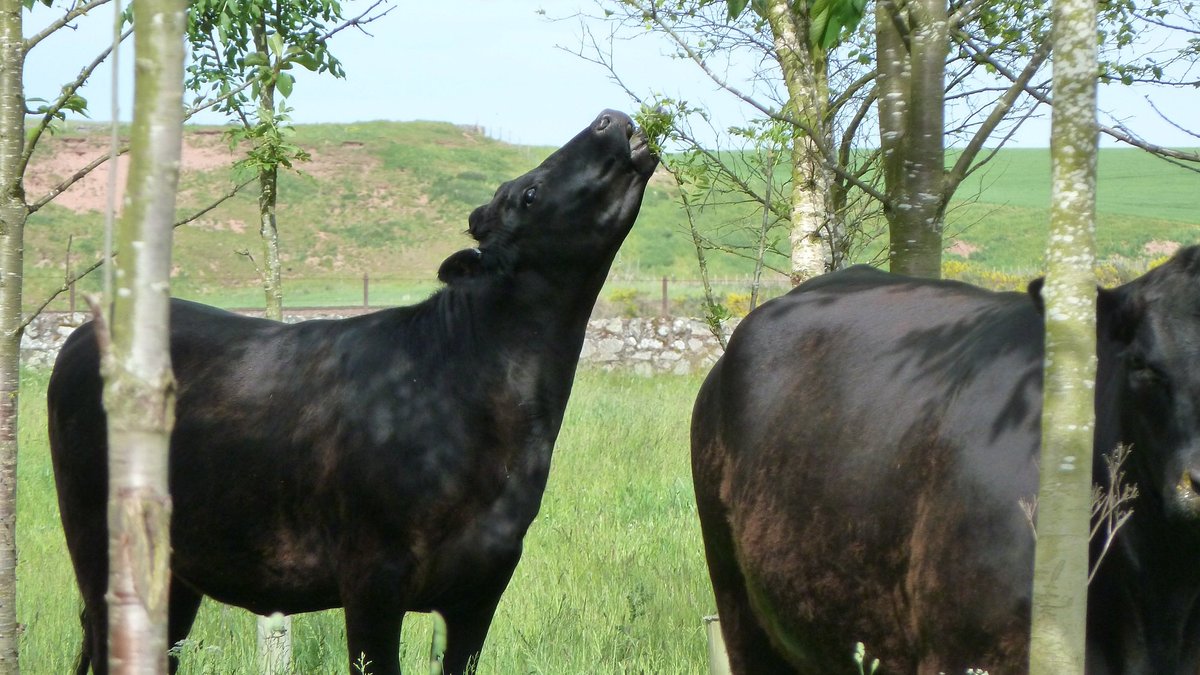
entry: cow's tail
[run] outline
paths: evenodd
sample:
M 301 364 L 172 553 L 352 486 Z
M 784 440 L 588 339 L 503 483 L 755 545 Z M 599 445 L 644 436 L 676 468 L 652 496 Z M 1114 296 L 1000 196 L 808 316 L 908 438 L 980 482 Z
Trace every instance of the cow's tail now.
M 85 608 L 80 615 L 80 620 L 82 627 L 83 635 L 82 644 L 75 672 L 75 675 L 86 675 L 91 667 L 92 657 L 92 637 L 93 639 L 91 623 L 88 619 L 88 614 Z

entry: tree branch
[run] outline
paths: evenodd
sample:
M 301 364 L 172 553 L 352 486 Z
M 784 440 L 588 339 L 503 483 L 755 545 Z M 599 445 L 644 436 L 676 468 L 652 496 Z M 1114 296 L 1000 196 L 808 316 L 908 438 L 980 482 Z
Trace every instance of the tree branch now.
M 1127 130 L 1120 127 L 1115 128 L 1102 124 L 1098 124 L 1098 130 L 1116 140 L 1141 149 L 1163 158 L 1189 162 L 1200 163 L 1200 152 L 1185 152 L 1150 143 L 1138 137 Z M 1037 87 L 1026 85 L 1023 90 L 1030 96 L 1040 103 L 1049 106 L 1053 105 L 1051 97 Z M 989 64 L 993 66 L 997 72 L 1012 82 L 1016 82 L 1019 77 L 1001 64 L 989 59 Z M 1178 163 L 1181 167 L 1200 172 L 1200 168 L 1195 168 Z
M 958 158 L 952 170 L 947 174 L 945 184 L 947 188 L 944 192 L 946 202 L 967 174 L 969 168 L 991 134 L 1010 112 L 1019 96 L 1023 93 L 1041 66 L 1050 55 L 1053 43 L 1049 40 L 1045 40 L 1034 53 L 1021 73 L 995 105 L 988 117 L 982 124 Z
M 64 86 L 60 97 L 46 109 L 41 119 L 32 131 L 24 153 L 21 160 L 22 171 L 27 166 L 39 140 L 70 97 L 76 93 L 112 52 L 111 43 L 89 64 L 84 67 L 74 81 Z M 130 27 L 123 32 L 120 37 L 121 43 L 132 34 L 134 28 Z
M 22 331 L 54 301 L 64 293 L 69 291 L 72 286 L 83 279 L 102 266 L 106 260 L 103 256 L 91 263 L 81 271 L 72 275 L 68 273 L 64 279 L 64 283 L 53 291 L 30 313 L 24 317 L 18 330 Z M 233 197 L 256 179 L 251 179 L 237 185 L 213 202 L 190 215 L 173 223 L 172 227 L 177 228 L 190 223 L 206 214 Z
M 835 152 L 812 126 L 787 114 L 769 108 L 731 84 L 712 70 L 703 59 L 674 29 L 659 18 L 656 10 L 643 8 L 635 3 L 639 8 L 644 10 L 649 18 L 666 33 L 688 58 L 694 62 L 714 84 L 738 98 L 772 119 L 789 124 L 803 131 L 814 143 L 821 154 L 824 166 L 885 205 L 888 201 L 887 197 L 872 186 L 862 181 L 838 164 Z M 589 59 L 581 54 L 576 54 L 582 58 L 603 65 L 612 73 L 611 63 Z
M 26 53 L 43 40 L 64 27 L 72 21 L 107 3 L 112 0 L 91 0 L 91 1 L 75 7 L 66 12 L 63 16 L 48 25 L 40 32 L 31 36 L 24 41 L 24 48 Z
M 28 213 L 33 214 L 52 201 L 60 194 L 85 177 L 102 164 L 109 160 L 111 156 L 108 152 L 104 154 L 99 155 L 86 165 L 67 178 L 51 188 L 44 196 L 28 205 Z M 130 148 L 126 145 L 117 150 L 117 156 L 126 154 Z

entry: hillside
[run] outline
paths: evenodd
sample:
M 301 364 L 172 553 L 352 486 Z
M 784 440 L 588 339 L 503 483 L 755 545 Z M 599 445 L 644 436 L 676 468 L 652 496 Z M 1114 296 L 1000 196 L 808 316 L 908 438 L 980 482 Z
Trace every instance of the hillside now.
M 436 286 L 436 267 L 447 254 L 472 243 L 464 233 L 469 212 L 490 198 L 498 184 L 534 167 L 553 149 L 511 146 L 481 135 L 480 130 L 433 122 L 299 126 L 295 139 L 313 158 L 281 177 L 279 215 L 288 305 L 361 303 L 364 274 L 369 275 L 372 304 L 417 300 Z M 1005 150 L 965 185 L 948 217 L 948 259 L 960 258 L 966 266 L 1002 270 L 1025 277 L 1036 272 L 1044 245 L 1049 196 L 1049 154 L 1043 150 Z M 1103 150 L 1101 159 L 1100 220 L 1102 256 L 1135 259 L 1159 255 L 1170 242 L 1195 242 L 1200 216 L 1200 176 L 1130 150 Z M 253 263 L 241 251 L 260 259 L 255 196 L 250 190 L 177 230 L 172 290 L 178 295 L 230 305 L 256 306 L 261 303 Z M 101 249 L 107 170 L 101 169 L 34 215 L 26 234 L 27 305 L 36 303 L 63 279 L 68 239 L 73 267 L 95 259 Z M 673 200 L 673 182 L 660 172 L 647 192 L 640 221 L 618 257 L 607 296 L 619 303 L 657 297 L 651 280 L 666 275 L 685 280 L 695 276 L 695 255 L 682 211 Z M 183 219 L 228 190 L 236 179 L 229 167 L 235 157 L 219 129 L 198 127 L 187 129 L 178 212 Z M 27 178 L 27 193 L 35 200 L 56 182 L 107 151 L 107 129 L 97 126 L 75 125 L 41 142 Z M 713 236 L 759 220 L 753 205 L 724 205 L 700 213 L 701 227 Z M 747 275 L 749 263 L 734 256 L 714 255 L 711 263 L 716 276 Z

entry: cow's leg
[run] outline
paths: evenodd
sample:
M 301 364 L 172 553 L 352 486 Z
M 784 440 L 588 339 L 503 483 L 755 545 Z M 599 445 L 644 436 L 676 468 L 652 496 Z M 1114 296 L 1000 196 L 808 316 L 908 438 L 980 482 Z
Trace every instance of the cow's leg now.
M 175 645 L 187 637 L 194 622 L 202 600 L 202 595 L 196 592 L 177 579 L 173 579 L 171 583 L 169 602 L 168 635 L 168 648 L 173 649 Z M 179 659 L 176 653 L 172 651 L 169 660 L 170 673 L 176 673 L 179 667 Z
M 404 612 L 402 603 L 383 594 L 373 593 L 374 589 L 364 588 L 351 597 L 343 596 L 351 675 L 401 675 L 399 658 L 400 638 Z
M 468 675 L 475 672 L 479 657 L 500 598 L 501 593 L 496 593 L 491 600 L 481 599 L 480 603 L 473 606 L 439 610 L 446 622 L 447 633 L 446 638 L 447 644 L 443 662 L 443 672 L 447 675 Z
M 737 675 L 749 675 L 783 673 L 792 673 L 796 670 L 778 655 L 768 636 L 759 623 L 750 603 L 745 579 L 733 556 L 732 542 L 728 540 L 728 529 L 723 523 L 718 528 L 724 530 L 720 536 L 712 537 L 712 527 L 704 528 L 705 545 L 710 575 L 713 586 L 721 629 L 729 656 L 731 672 Z
M 86 609 L 81 611 L 80 618 L 83 636 L 81 649 L 76 669 L 75 675 L 87 675 L 91 668 L 93 657 L 92 651 L 93 647 L 92 627 L 89 614 Z
M 108 628 L 107 605 L 104 598 L 105 588 L 103 584 L 94 587 L 80 579 L 81 590 L 84 595 L 84 608 L 81 614 L 81 622 L 83 626 L 83 648 L 77 673 L 83 675 L 87 673 L 89 664 L 94 675 L 108 675 L 107 652 L 107 638 Z
M 707 488 L 718 483 L 714 480 L 702 481 L 696 481 L 697 502 L 710 578 L 713 586 L 721 629 L 729 656 L 731 670 L 734 675 L 751 675 L 796 672 L 777 652 L 759 623 L 751 605 L 746 580 L 735 556 L 735 549 L 727 512 L 715 494 Z
M 83 602 L 80 618 L 83 631 L 83 641 L 77 673 L 85 675 L 89 668 L 97 675 L 105 675 L 108 671 L 107 662 L 108 620 L 105 596 L 108 584 L 108 535 L 106 516 L 106 483 L 86 484 L 59 477 L 60 503 L 71 500 L 62 507 L 64 531 L 77 583 Z
M 400 637 L 404 612 L 382 613 L 347 604 L 345 611 L 347 638 L 351 675 L 401 675 L 399 659 Z
M 469 601 L 447 604 L 436 608 L 446 621 L 446 650 L 443 662 L 443 672 L 447 675 L 468 675 L 475 672 L 483 645 L 499 602 L 510 581 L 520 558 L 522 549 L 520 542 L 516 541 L 505 547 L 497 547 L 488 551 L 486 558 L 493 572 L 470 590 Z
M 108 674 L 107 651 L 107 605 L 104 598 L 104 587 L 95 588 L 89 583 L 85 592 L 85 607 L 81 615 L 84 636 L 82 652 L 76 675 L 86 675 L 89 664 L 94 675 L 104 675 Z M 186 637 L 195 619 L 202 597 L 179 582 L 172 580 L 169 600 L 168 643 L 169 647 Z M 175 673 L 179 666 L 177 657 L 172 655 L 169 660 L 170 673 Z

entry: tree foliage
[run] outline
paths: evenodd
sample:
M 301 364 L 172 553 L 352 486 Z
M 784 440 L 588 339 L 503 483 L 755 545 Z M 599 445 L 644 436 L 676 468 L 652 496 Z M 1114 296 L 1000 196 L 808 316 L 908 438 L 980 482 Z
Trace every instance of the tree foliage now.
M 277 94 L 285 99 L 292 93 L 295 82 L 294 66 L 340 78 L 346 74 L 328 47 L 329 38 L 340 29 L 373 21 L 387 12 L 372 15 L 380 0 L 349 21 L 344 20 L 341 4 L 335 0 L 198 0 L 190 14 L 189 39 L 195 56 L 188 70 L 187 86 L 202 100 L 209 98 L 216 102 L 215 108 L 232 116 L 241 123 L 228 134 L 233 147 L 248 146 L 246 156 L 236 166 L 257 176 L 259 187 L 260 229 L 263 247 L 263 261 L 259 271 L 263 281 L 267 316 L 281 321 L 283 297 L 279 238 L 276 217 L 279 168 L 293 169 L 293 162 L 308 161 L 308 152 L 291 142 L 290 109 L 278 101 Z M 253 261 L 248 251 L 243 253 Z

